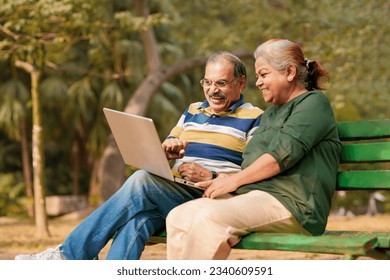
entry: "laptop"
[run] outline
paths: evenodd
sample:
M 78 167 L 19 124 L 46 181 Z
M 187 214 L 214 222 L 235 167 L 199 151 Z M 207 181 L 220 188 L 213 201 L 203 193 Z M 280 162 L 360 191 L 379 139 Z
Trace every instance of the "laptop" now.
M 174 182 L 196 188 L 195 183 L 184 179 L 174 173 L 169 164 L 169 162 L 162 148 L 160 139 L 152 119 L 107 108 L 102 108 L 120 152 L 125 163 L 153 174 Z M 203 186 L 198 188 L 204 190 Z

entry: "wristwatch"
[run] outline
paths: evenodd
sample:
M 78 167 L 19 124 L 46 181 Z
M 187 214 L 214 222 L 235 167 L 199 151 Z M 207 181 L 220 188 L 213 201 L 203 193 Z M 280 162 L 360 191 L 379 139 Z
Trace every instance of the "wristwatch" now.
M 213 171 L 211 171 L 212 175 L 212 179 L 218 178 L 216 177 L 218 176 L 217 172 Z

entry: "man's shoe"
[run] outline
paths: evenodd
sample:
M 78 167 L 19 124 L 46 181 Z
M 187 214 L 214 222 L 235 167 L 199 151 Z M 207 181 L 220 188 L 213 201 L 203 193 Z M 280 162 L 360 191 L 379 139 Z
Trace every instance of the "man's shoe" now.
M 15 260 L 66 260 L 66 258 L 62 251 L 60 250 L 60 246 L 62 245 L 60 245 L 53 249 L 51 248 L 44 251 L 40 253 L 34 254 L 25 254 L 17 255 L 15 258 Z

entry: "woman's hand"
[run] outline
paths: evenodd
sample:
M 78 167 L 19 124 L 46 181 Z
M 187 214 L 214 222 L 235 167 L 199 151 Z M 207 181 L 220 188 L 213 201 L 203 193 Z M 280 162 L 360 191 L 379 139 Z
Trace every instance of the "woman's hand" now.
M 234 180 L 235 176 L 232 174 L 220 174 L 216 179 L 200 182 L 195 185 L 198 187 L 205 187 L 206 189 L 203 195 L 203 197 L 214 198 L 221 195 L 236 191 L 239 187 L 238 183 Z

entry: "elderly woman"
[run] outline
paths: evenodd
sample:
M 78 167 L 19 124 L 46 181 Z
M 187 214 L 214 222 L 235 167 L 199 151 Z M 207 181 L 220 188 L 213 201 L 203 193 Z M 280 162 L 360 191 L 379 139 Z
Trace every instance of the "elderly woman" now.
M 317 62 L 305 59 L 303 52 L 297 44 L 283 39 L 272 39 L 258 46 L 254 54 L 255 59 L 256 83 L 265 101 L 273 104 L 264 113 L 260 125 L 245 149 L 243 155 L 242 171 L 230 175 L 222 174 L 215 179 L 199 183 L 200 186 L 207 187 L 203 197 L 178 206 L 169 213 L 167 220 L 168 245 L 167 249 L 168 259 L 226 259 L 230 253 L 231 247 L 238 243 L 241 237 L 252 232 L 279 232 L 300 233 L 310 235 L 318 235 L 324 232 L 335 186 L 341 146 L 331 105 L 322 91 L 321 79 L 327 77 L 328 71 Z

